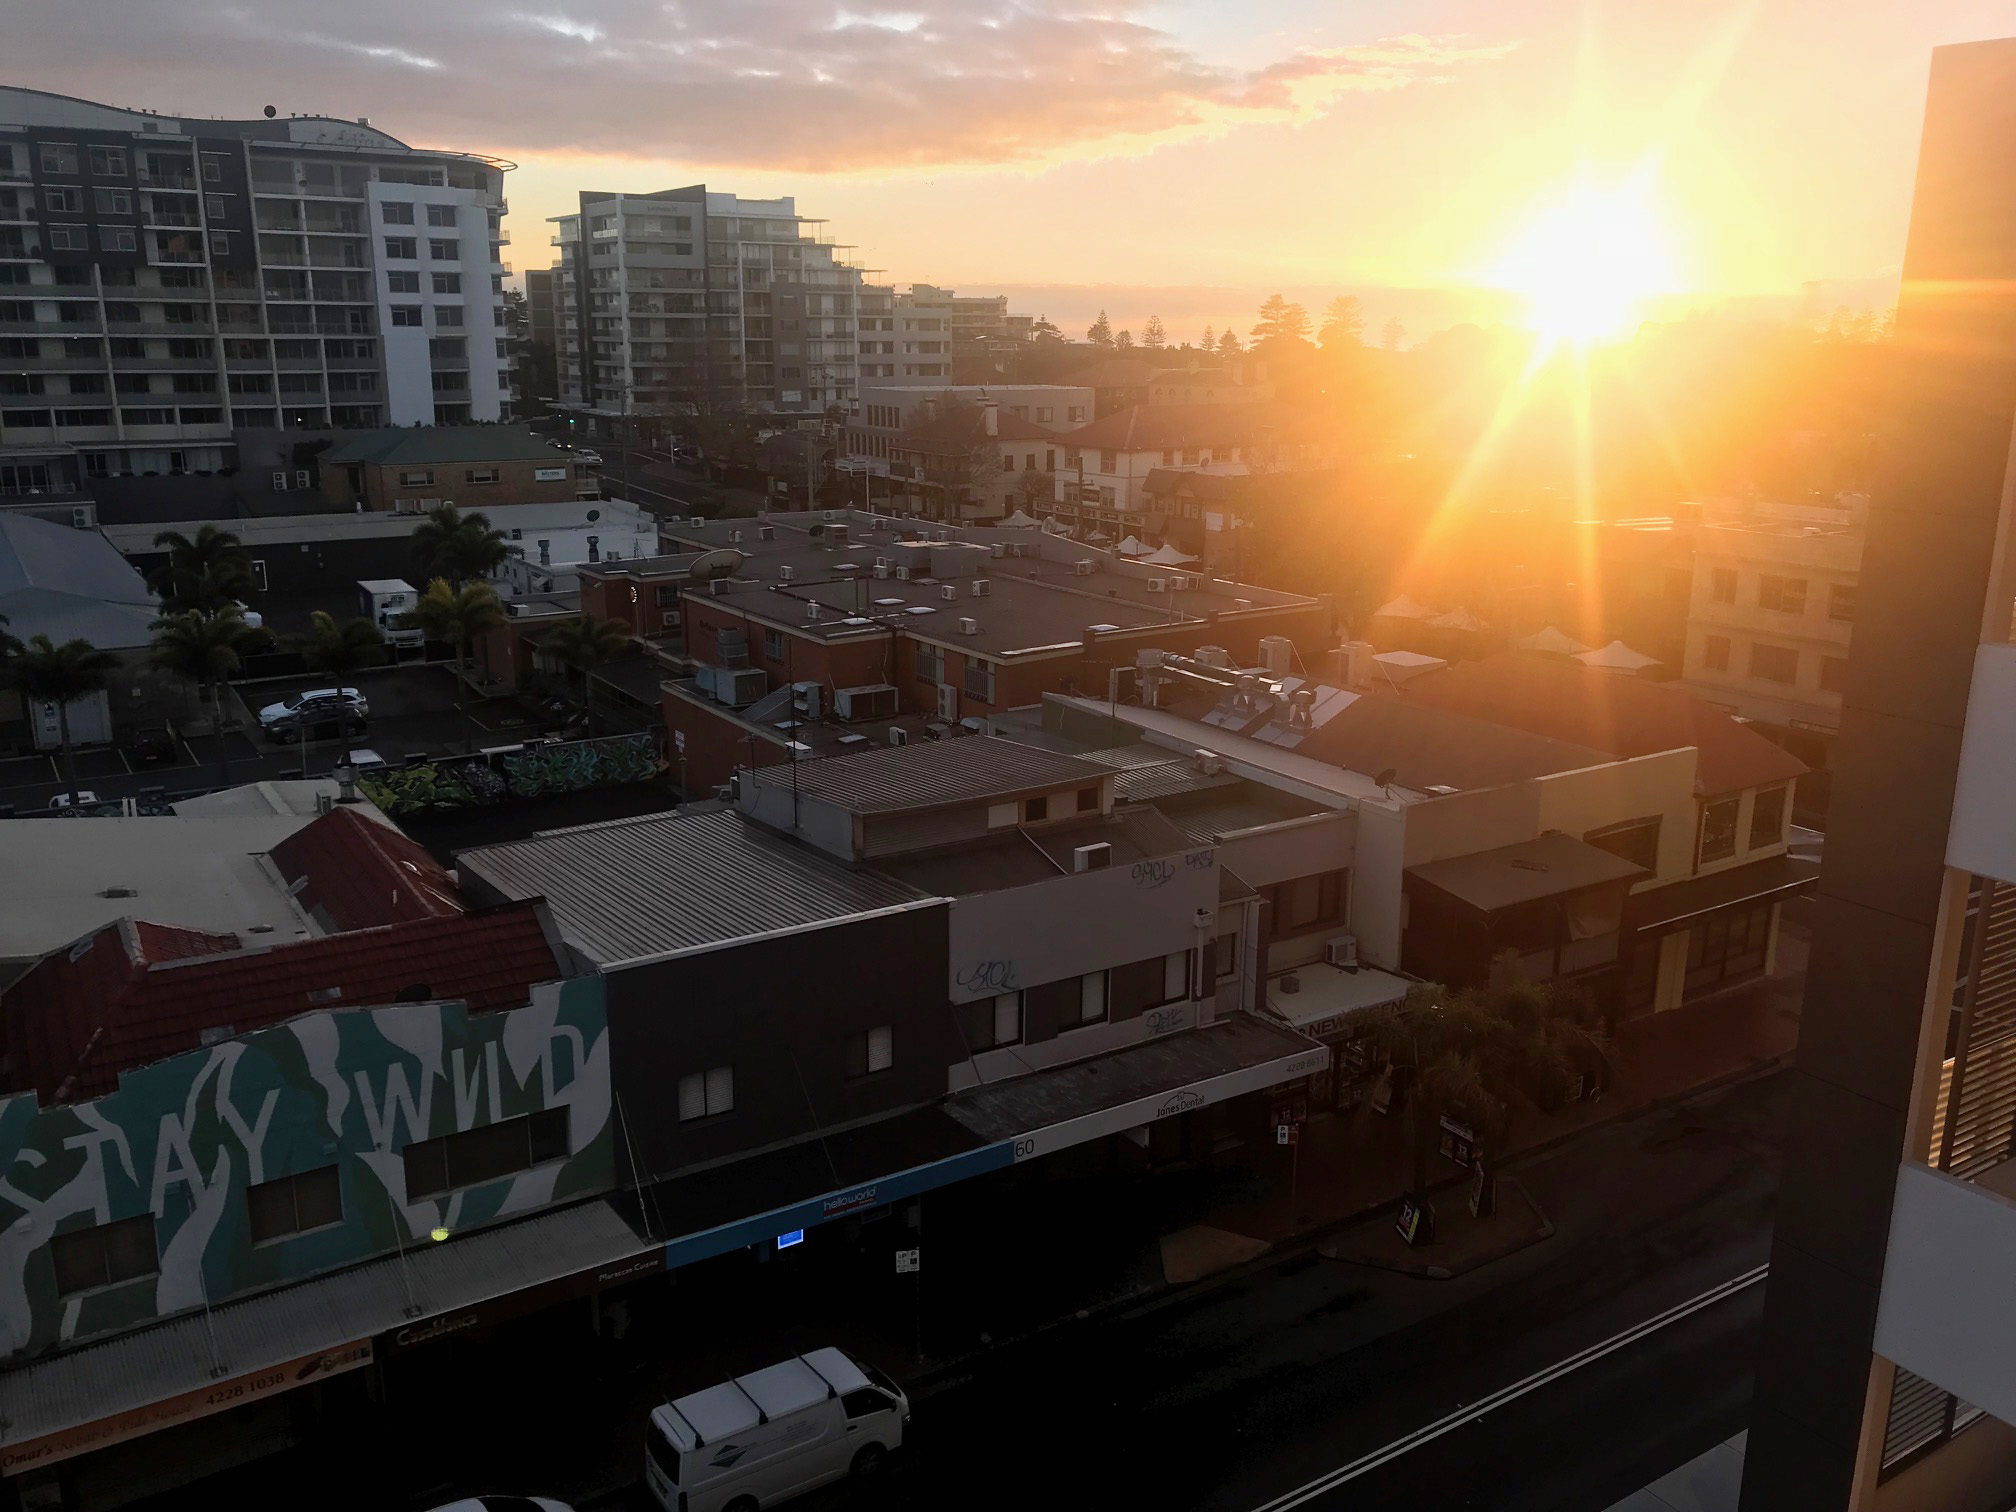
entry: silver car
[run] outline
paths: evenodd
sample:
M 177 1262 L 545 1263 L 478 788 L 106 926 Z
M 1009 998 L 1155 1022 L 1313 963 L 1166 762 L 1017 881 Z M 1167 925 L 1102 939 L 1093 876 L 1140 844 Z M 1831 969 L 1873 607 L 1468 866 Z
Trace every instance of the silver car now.
M 259 710 L 257 717 L 262 731 L 269 740 L 280 741 L 300 738 L 305 730 L 309 735 L 354 733 L 363 730 L 369 715 L 368 702 L 358 689 L 345 687 L 304 690 Z

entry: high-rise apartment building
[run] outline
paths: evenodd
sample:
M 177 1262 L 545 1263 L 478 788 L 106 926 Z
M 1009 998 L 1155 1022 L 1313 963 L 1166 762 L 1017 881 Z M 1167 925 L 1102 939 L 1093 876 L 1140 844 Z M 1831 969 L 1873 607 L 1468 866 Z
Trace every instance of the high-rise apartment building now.
M 1871 496 L 1833 766 L 1833 797 L 1817 903 L 1743 1485 L 1745 1512 L 2001 1512 L 2016 1494 L 2016 1115 L 2016 507 L 2009 451 L 2016 406 L 2016 39 L 1943 48 L 1935 52 L 1890 371 L 1889 455 Z
M 607 413 L 661 413 L 676 405 L 743 406 L 775 413 L 812 415 L 853 408 L 858 392 L 859 333 L 867 279 L 818 228 L 824 223 L 797 213 L 794 199 L 750 200 L 696 186 L 640 195 L 583 191 L 575 214 L 556 217 L 560 288 L 559 377 L 563 402 Z
M 915 282 L 893 297 L 893 335 L 880 349 L 892 370 L 876 375 L 884 379 L 927 384 L 958 380 L 955 359 L 982 360 L 1007 357 L 1029 338 L 1033 323 L 1030 317 L 1009 314 L 1007 296 L 960 295 L 953 290 Z
M 234 466 L 233 427 L 309 429 L 491 421 L 510 414 L 502 296 L 503 162 L 477 155 L 416 150 L 362 121 L 280 116 L 243 121 L 182 118 L 116 108 L 28 89 L 0 87 L 0 493 L 73 490 L 94 477 L 215 471 Z

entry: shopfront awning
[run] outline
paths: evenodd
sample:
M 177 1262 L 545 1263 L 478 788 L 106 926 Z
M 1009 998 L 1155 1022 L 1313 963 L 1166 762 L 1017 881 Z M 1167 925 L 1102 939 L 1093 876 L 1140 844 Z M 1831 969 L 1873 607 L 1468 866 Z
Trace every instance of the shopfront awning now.
M 1627 902 L 1626 927 L 1641 932 L 1663 932 L 1685 925 L 1688 921 L 1726 910 L 1810 891 L 1818 877 L 1819 863 L 1782 854 L 1731 869 L 1689 879 L 1633 896 Z
M 0 1373 L 0 1474 L 15 1475 L 368 1365 L 381 1353 L 478 1326 L 506 1313 L 490 1310 L 507 1298 L 531 1299 L 516 1312 L 595 1290 L 657 1266 L 658 1254 L 604 1201 L 571 1206 L 388 1257 L 63 1352 Z
M 1298 1030 L 1319 1039 L 1346 1029 L 1351 1018 L 1369 1009 L 1403 1000 L 1413 984 L 1408 979 L 1364 965 L 1351 971 L 1321 963 L 1313 963 L 1270 977 L 1266 984 L 1267 1009 Z
M 1407 875 L 1429 884 L 1485 914 L 1603 884 L 1634 881 L 1647 875 L 1644 869 L 1561 831 L 1549 831 L 1532 839 L 1497 848 L 1410 867 Z
M 1323 1070 L 1329 1063 L 1329 1049 L 1288 1028 L 1239 1013 L 1210 1026 L 1150 1039 L 1118 1051 L 964 1091 L 948 1101 L 945 1111 L 980 1137 L 1004 1144 L 1016 1162 L 1076 1145 Z

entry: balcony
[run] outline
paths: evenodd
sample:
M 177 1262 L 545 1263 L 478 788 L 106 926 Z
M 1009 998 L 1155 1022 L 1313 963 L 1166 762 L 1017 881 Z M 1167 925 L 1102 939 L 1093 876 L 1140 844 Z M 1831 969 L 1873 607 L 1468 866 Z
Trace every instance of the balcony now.
M 194 214 L 156 209 L 142 212 L 141 225 L 152 228 L 194 229 L 202 223 Z
M 2006 881 L 2016 881 L 2016 644 L 1989 644 L 1977 648 L 1955 790 L 1946 856 L 1947 864 L 1961 870 Z
M 104 371 L 106 360 L 98 356 L 77 357 L 73 356 L 50 357 L 39 356 L 4 358 L 4 366 L 11 371 L 44 372 L 87 371 Z
M 111 334 L 203 337 L 213 334 L 213 328 L 208 321 L 187 322 L 156 319 L 106 321 L 106 329 Z
M 138 186 L 147 189 L 197 193 L 198 185 L 193 173 L 154 172 L 142 169 L 136 175 Z
M 102 329 L 95 318 L 90 320 L 10 320 L 0 319 L 0 333 L 64 335 L 73 336 L 99 334 Z

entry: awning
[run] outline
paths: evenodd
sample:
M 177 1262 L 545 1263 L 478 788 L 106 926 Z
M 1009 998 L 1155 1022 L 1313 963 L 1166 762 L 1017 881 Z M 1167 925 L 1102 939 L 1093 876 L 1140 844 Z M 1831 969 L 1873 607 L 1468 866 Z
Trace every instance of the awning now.
M 492 1321 L 480 1308 L 537 1289 L 537 1305 L 588 1292 L 656 1266 L 657 1253 L 604 1201 L 560 1209 L 374 1261 L 194 1314 L 49 1356 L 0 1373 L 0 1474 L 14 1475 L 367 1365 L 383 1350 L 418 1343 Z
M 983 1138 L 1002 1142 L 1017 1162 L 1208 1105 L 1324 1069 L 1329 1064 L 1329 1049 L 1287 1028 L 1239 1013 L 1209 1026 L 1150 1039 L 1128 1048 L 959 1093 L 944 1106 L 951 1116 Z
M 1406 873 L 1486 913 L 1599 885 L 1632 881 L 1648 875 L 1644 869 L 1561 831 L 1549 831 L 1535 838 L 1494 849 L 1414 866 Z
M 1364 965 L 1352 971 L 1322 963 L 1313 963 L 1270 977 L 1266 983 L 1266 1000 L 1269 1010 L 1302 1032 L 1318 1038 L 1344 1028 L 1353 1016 L 1372 1008 L 1403 1000 L 1413 984 L 1408 979 Z M 1289 978 L 1296 983 L 1292 992 L 1286 986 Z
M 1626 927 L 1640 931 L 1664 931 L 1722 910 L 1807 891 L 1817 880 L 1819 863 L 1782 854 L 1731 869 L 1689 879 L 1633 896 L 1627 901 Z

